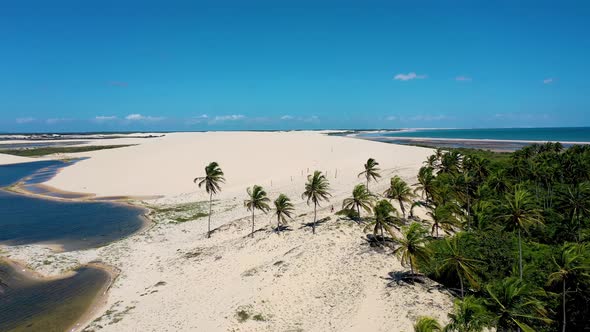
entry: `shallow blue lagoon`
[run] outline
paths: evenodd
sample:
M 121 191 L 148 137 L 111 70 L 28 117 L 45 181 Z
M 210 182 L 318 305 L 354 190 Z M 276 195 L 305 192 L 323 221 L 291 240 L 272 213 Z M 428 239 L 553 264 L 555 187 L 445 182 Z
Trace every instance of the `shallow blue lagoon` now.
M 120 204 L 105 202 L 76 202 L 41 199 L 0 190 L 0 244 L 15 245 L 38 243 L 48 243 L 62 245 L 64 250 L 74 250 L 100 246 L 129 235 L 137 231 L 143 226 L 142 209 Z M 26 184 L 32 184 L 49 179 L 61 167 L 67 166 L 61 161 L 43 161 L 31 163 L 0 166 L 0 186 L 8 186 L 34 173 L 38 174 Z

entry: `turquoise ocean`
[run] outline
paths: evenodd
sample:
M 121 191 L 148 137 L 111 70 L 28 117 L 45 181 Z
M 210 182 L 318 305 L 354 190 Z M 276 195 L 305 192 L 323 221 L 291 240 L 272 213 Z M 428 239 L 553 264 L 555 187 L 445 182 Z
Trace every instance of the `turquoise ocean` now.
M 581 142 L 590 142 L 590 127 L 572 127 L 566 128 L 562 127 L 560 128 L 501 128 L 479 129 L 414 129 L 397 131 L 368 133 L 360 135 L 366 137 L 400 137 L 423 138 L 450 139 L 472 139 L 495 140 L 539 141 Z

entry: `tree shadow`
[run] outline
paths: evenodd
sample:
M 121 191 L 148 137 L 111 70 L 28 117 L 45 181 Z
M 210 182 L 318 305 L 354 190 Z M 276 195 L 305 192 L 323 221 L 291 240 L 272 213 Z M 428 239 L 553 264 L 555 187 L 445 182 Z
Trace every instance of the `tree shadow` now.
M 392 271 L 394 272 L 389 272 L 387 277 L 380 277 L 383 279 L 388 281 L 387 286 L 388 287 L 401 286 L 405 285 L 426 284 L 425 277 L 422 275 L 414 273 L 407 271 Z
M 393 249 L 395 243 L 392 238 L 388 237 L 382 237 L 381 235 L 367 234 L 366 233 L 366 237 L 362 237 L 362 239 L 366 241 L 369 245 L 370 247 L 379 248 L 389 248 Z
M 317 221 L 315 226 L 318 227 L 324 224 L 328 221 L 332 219 L 329 216 L 318 220 Z M 300 228 L 300 229 L 309 228 L 313 228 L 313 220 L 312 222 L 306 223 L 303 224 Z
M 293 230 L 290 226 L 286 225 L 281 225 L 277 227 L 272 228 L 275 233 L 288 232 L 293 231 Z

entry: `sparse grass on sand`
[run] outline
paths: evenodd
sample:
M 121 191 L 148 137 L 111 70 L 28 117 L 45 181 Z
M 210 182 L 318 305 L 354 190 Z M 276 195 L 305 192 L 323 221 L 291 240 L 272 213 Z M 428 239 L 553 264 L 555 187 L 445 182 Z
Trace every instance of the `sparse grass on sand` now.
M 110 145 L 86 146 L 64 147 L 49 147 L 31 148 L 9 149 L 0 149 L 0 153 L 24 157 L 35 157 L 48 155 L 60 153 L 73 153 L 94 151 L 101 150 L 119 148 L 134 146 L 132 143 L 128 145 Z

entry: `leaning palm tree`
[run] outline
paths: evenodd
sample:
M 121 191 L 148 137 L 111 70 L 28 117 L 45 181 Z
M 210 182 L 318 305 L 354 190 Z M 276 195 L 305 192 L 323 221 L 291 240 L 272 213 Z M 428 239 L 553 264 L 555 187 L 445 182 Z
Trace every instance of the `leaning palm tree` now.
M 289 198 L 285 194 L 280 194 L 278 198 L 274 202 L 275 210 L 275 214 L 277 218 L 277 234 L 280 230 L 281 224 L 286 224 L 287 219 L 292 219 L 292 214 L 294 210 L 294 206 Z
M 542 289 L 536 288 L 515 277 L 510 277 L 501 281 L 485 286 L 489 297 L 485 302 L 485 304 L 489 312 L 493 313 L 496 327 L 498 331 L 513 331 L 519 329 L 525 332 L 532 332 L 535 330 L 527 324 L 527 321 L 541 321 L 549 324 L 551 321 L 547 316 L 548 313 L 543 302 L 540 297 L 545 295 Z
M 369 183 L 371 180 L 376 181 L 378 181 L 376 180 L 382 176 L 379 173 L 380 169 L 377 167 L 379 164 L 375 159 L 371 158 L 370 157 L 364 165 L 364 171 L 358 174 L 358 178 L 364 176 L 366 179 L 366 186 L 368 191 L 369 189 Z
M 386 198 L 391 199 L 397 200 L 404 218 L 406 217 L 405 209 L 404 204 L 412 204 L 412 200 L 415 196 L 414 194 L 406 182 L 397 175 L 392 177 L 390 181 L 390 186 L 383 194 Z
M 307 200 L 307 204 L 313 203 L 314 207 L 314 220 L 312 226 L 312 233 L 315 234 L 315 230 L 317 219 L 317 206 L 323 201 L 328 201 L 331 196 L 329 192 L 329 182 L 325 176 L 321 172 L 316 170 L 313 175 L 308 175 L 307 182 L 305 185 L 305 190 L 303 194 L 302 193 L 302 198 Z
M 454 229 L 452 228 L 460 223 L 453 213 L 454 207 L 451 203 L 449 203 L 445 205 L 441 205 L 434 207 L 429 207 L 430 211 L 426 214 L 431 218 L 432 222 L 431 234 L 436 237 L 439 237 L 439 229 L 441 229 L 447 233 L 449 233 Z
M 430 317 L 423 316 L 418 318 L 418 319 L 414 325 L 414 332 L 442 332 L 443 330 L 439 322 L 435 319 L 431 317 Z
M 444 332 L 480 332 L 486 329 L 487 331 L 491 327 L 492 321 L 492 317 L 491 313 L 487 311 L 481 299 L 471 296 L 467 296 L 462 299 L 456 299 L 454 302 L 454 309 L 452 313 L 448 314 L 449 322 L 444 328 Z
M 255 225 L 255 210 L 260 210 L 265 213 L 270 209 L 269 204 L 270 200 L 267 196 L 267 194 L 261 186 L 255 185 L 251 188 L 247 188 L 248 199 L 244 201 L 244 205 L 248 211 L 252 211 L 252 231 L 250 236 L 253 237 L 254 233 Z
M 224 174 L 217 162 L 212 162 L 205 167 L 205 176 L 195 178 L 194 183 L 198 182 L 198 187 L 201 188 L 204 184 L 206 192 L 210 195 L 209 203 L 208 226 L 207 238 L 210 238 L 211 234 L 211 225 L 212 203 L 212 196 L 220 192 L 221 190 L 221 184 L 225 182 Z
M 419 260 L 426 260 L 429 255 L 429 251 L 425 246 L 428 240 L 428 230 L 424 228 L 421 224 L 415 222 L 402 228 L 402 237 L 394 238 L 394 240 L 399 246 L 392 252 L 397 255 L 401 262 L 402 266 L 410 266 L 411 274 L 414 275 L 414 267 Z
M 505 227 L 509 230 L 517 230 L 518 234 L 519 260 L 519 276 L 522 281 L 523 270 L 522 255 L 522 244 L 521 233 L 522 231 L 527 232 L 531 225 L 542 225 L 542 217 L 539 210 L 535 206 L 532 195 L 527 191 L 517 186 L 513 194 L 507 194 L 502 202 L 500 202 L 498 211 L 496 216 L 505 223 Z
M 553 261 L 556 271 L 550 274 L 548 278 L 548 284 L 552 285 L 561 284 L 562 292 L 562 331 L 566 332 L 566 296 L 568 289 L 575 280 L 576 279 L 586 279 L 590 278 L 590 266 L 588 262 L 584 260 L 582 253 L 579 249 L 579 247 L 584 247 L 570 244 L 563 245 L 563 247 L 559 257 L 556 260 L 553 256 Z
M 460 238 L 462 233 L 459 233 L 452 237 L 444 239 L 441 249 L 438 253 L 440 256 L 440 264 L 436 272 L 440 275 L 455 275 L 459 280 L 460 284 L 461 298 L 464 298 L 464 281 L 467 281 L 471 287 L 476 289 L 480 287 L 477 278 L 477 266 L 478 260 L 468 258 L 460 247 Z
M 372 208 L 375 197 L 367 190 L 366 186 L 362 184 L 359 184 L 354 187 L 351 197 L 344 199 L 342 206 L 343 209 L 351 210 L 356 209 L 360 219 L 361 208 L 370 214 Z
M 377 235 L 380 230 L 382 243 L 385 241 L 384 234 L 384 230 L 388 232 L 393 239 L 396 236 L 390 226 L 393 226 L 397 228 L 396 223 L 399 223 L 399 218 L 396 216 L 397 212 L 393 206 L 386 200 L 381 200 L 375 205 L 374 210 L 374 218 L 371 222 L 367 224 L 363 230 L 365 232 L 373 228 L 373 234 L 377 239 Z

